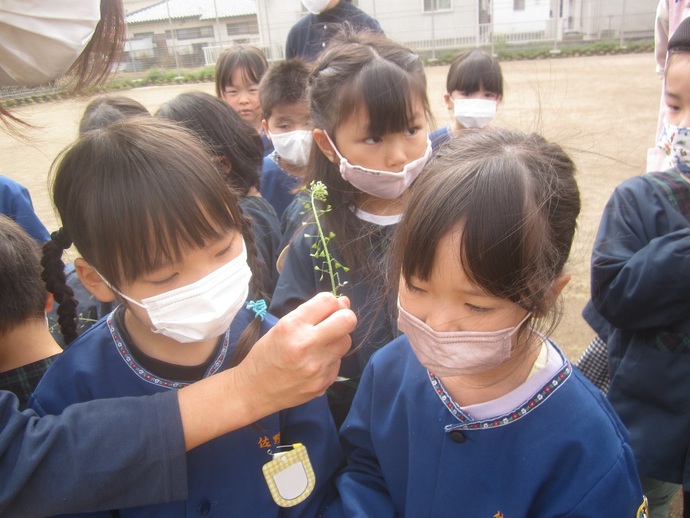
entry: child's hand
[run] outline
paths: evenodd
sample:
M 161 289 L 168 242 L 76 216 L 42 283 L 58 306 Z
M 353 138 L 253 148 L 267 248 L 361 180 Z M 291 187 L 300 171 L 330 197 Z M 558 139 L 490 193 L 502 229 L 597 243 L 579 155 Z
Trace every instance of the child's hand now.
M 272 330 L 259 340 L 238 368 L 242 373 L 241 381 L 248 393 L 253 393 L 255 398 L 252 403 L 272 407 L 277 411 L 304 403 L 322 394 L 332 384 L 338 373 L 342 356 L 349 351 L 351 344 L 350 333 L 354 330 L 357 316 L 350 310 L 348 297 L 336 297 L 328 293 L 320 293 L 281 319 Z

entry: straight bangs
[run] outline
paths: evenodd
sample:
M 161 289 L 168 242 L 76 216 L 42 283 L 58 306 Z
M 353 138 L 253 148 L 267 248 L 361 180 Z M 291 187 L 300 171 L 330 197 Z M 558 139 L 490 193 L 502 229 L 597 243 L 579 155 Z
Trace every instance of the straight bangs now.
M 525 277 L 539 269 L 534 259 L 539 257 L 539 243 L 531 237 L 547 231 L 541 218 L 528 216 L 537 212 L 528 206 L 526 175 L 511 155 L 497 151 L 498 155 L 486 161 L 487 151 L 468 148 L 462 153 L 438 153 L 412 187 L 408 207 L 398 228 L 393 250 L 393 268 L 401 273 L 404 281 L 409 283 L 413 276 L 426 281 L 432 274 L 436 251 L 440 240 L 451 233 L 459 232 L 458 260 L 469 279 L 489 295 L 512 300 L 517 303 L 527 303 L 525 291 L 514 287 L 525 287 Z M 449 147 L 460 147 L 454 141 Z M 467 159 L 458 162 L 460 154 Z
M 503 96 L 503 78 L 499 63 L 491 56 L 482 51 L 474 50 L 463 57 L 459 57 L 457 62 L 451 65 L 447 78 L 447 84 L 446 86 L 448 94 L 454 91 L 466 92 L 468 94 L 472 94 L 478 91 L 483 87 L 487 91 Z
M 126 121 L 88 134 L 64 154 L 54 173 L 54 200 L 62 221 L 80 254 L 110 282 L 116 286 L 132 281 L 165 265 L 181 259 L 186 249 L 203 247 L 234 229 L 241 230 L 241 214 L 232 192 L 223 181 L 201 143 L 191 134 L 166 121 L 152 120 Z
M 382 135 L 407 131 L 415 117 L 414 105 L 417 100 L 421 101 L 424 111 L 423 117 L 428 121 L 430 112 L 426 92 L 426 86 L 423 80 L 416 76 L 405 71 L 395 64 L 382 58 L 377 57 L 365 65 L 349 88 L 342 89 L 343 96 L 340 113 L 356 113 L 361 109 L 368 116 L 369 124 L 368 132 L 372 135 Z
M 221 98 L 226 86 L 231 86 L 232 75 L 234 71 L 241 69 L 244 81 L 252 83 L 259 84 L 268 67 L 266 59 L 261 50 L 255 47 L 239 45 L 235 47 L 231 47 L 221 54 L 216 64 L 215 74 L 216 76 L 216 95 Z

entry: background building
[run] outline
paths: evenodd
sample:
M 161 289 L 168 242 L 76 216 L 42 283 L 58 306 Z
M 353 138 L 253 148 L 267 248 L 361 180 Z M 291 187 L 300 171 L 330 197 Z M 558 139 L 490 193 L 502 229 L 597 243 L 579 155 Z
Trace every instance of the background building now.
M 574 41 L 614 40 L 623 45 L 631 39 L 653 39 L 656 0 L 352 0 L 355 4 L 378 20 L 388 36 L 432 58 L 444 52 L 455 52 L 462 47 L 551 44 L 555 47 Z M 124 67 L 129 70 L 139 70 L 152 67 L 195 67 L 213 64 L 220 49 L 235 43 L 250 43 L 263 49 L 269 60 L 283 60 L 285 40 L 292 25 L 306 13 L 299 0 L 164 0 L 157 2 L 142 0 L 125 0 L 128 35 Z

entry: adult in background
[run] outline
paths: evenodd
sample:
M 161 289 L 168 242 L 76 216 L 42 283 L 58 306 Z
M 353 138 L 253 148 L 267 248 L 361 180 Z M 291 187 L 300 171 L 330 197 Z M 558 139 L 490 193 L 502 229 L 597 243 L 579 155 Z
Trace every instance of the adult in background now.
M 340 25 L 347 23 L 356 31 L 367 30 L 382 33 L 379 22 L 352 4 L 350 0 L 300 0 L 309 13 L 309 14 L 301 18 L 291 29 L 287 37 L 285 59 L 300 58 L 306 61 L 313 61 L 327 45 L 338 30 Z

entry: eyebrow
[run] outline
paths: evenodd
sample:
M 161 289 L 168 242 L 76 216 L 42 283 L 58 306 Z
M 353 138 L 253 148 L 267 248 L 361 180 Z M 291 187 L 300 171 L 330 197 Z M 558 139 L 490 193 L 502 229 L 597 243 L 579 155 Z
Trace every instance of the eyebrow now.
M 680 95 L 672 93 L 672 92 L 667 91 L 666 90 L 665 95 L 671 97 L 675 99 L 679 99 L 681 98 Z

